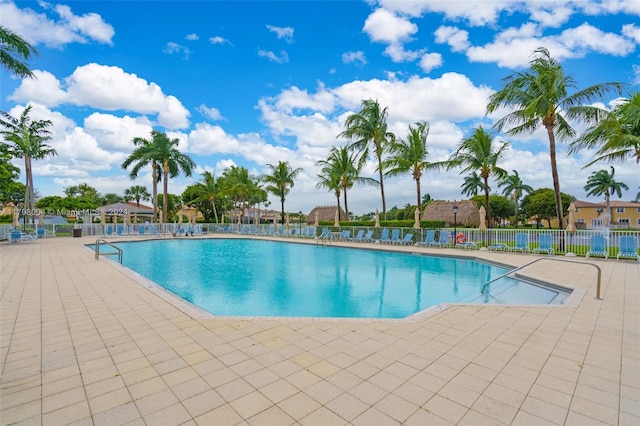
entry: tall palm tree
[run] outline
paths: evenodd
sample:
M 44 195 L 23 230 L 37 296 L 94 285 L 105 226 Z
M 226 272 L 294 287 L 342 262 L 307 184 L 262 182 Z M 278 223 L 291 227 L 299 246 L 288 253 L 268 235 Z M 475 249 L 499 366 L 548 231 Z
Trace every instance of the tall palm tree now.
M 593 117 L 596 123 L 578 138 L 570 144 L 569 153 L 572 154 L 584 148 L 598 148 L 595 154 L 596 158 L 584 167 L 588 167 L 599 161 L 624 161 L 628 158 L 635 158 L 636 164 L 640 164 L 640 92 L 636 92 L 630 99 L 625 99 L 610 111 L 600 110 L 598 114 Z
M 257 177 L 251 175 L 246 167 L 236 166 L 230 166 L 224 170 L 221 179 L 221 187 L 220 194 L 224 195 L 229 197 L 234 207 L 240 209 L 241 220 L 245 213 L 246 209 L 258 199 L 260 194 L 259 181 Z
M 569 123 L 570 120 L 581 121 L 589 121 L 598 113 L 596 108 L 585 105 L 601 98 L 610 91 L 621 93 L 623 86 L 619 83 L 605 83 L 592 86 L 569 95 L 568 90 L 576 87 L 576 82 L 572 76 L 565 74 L 560 63 L 552 58 L 548 50 L 541 47 L 534 52 L 535 56 L 530 62 L 528 71 L 514 73 L 504 79 L 505 84 L 501 90 L 491 95 L 486 112 L 491 113 L 503 107 L 514 110 L 496 122 L 495 126 L 500 130 L 507 129 L 506 134 L 513 135 L 532 133 L 541 126 L 545 127 L 549 141 L 549 148 L 557 217 L 561 227 L 564 222 L 562 202 L 556 160 L 556 137 L 560 142 L 574 137 L 576 133 Z
M 124 197 L 127 202 L 135 199 L 137 207 L 140 207 L 140 200 L 149 200 L 151 196 L 148 191 L 146 187 L 142 185 L 134 185 L 129 188 L 125 189 L 124 193 Z
M 489 200 L 489 189 L 488 180 L 492 175 L 498 179 L 502 179 L 507 173 L 504 169 L 500 168 L 497 164 L 503 157 L 510 144 L 506 142 L 496 146 L 495 140 L 489 132 L 485 131 L 480 125 L 470 137 L 462 141 L 458 149 L 453 153 L 448 162 L 448 168 L 458 167 L 462 167 L 461 173 L 472 171 L 478 171 L 479 175 L 483 182 L 483 186 L 485 195 L 485 206 L 487 214 L 488 223 L 491 223 L 491 212 Z
M 513 170 L 513 174 L 505 177 L 498 185 L 498 187 L 503 187 L 503 195 L 508 198 L 513 196 L 515 207 L 515 226 L 517 229 L 518 221 L 518 217 L 519 199 L 525 192 L 529 193 L 533 191 L 533 188 L 531 186 L 524 184 L 516 170 Z
M 8 145 L 7 150 L 13 158 L 24 158 L 26 179 L 25 188 L 24 206 L 28 209 L 34 209 L 35 205 L 35 198 L 32 167 L 32 160 L 44 159 L 49 156 L 53 156 L 57 155 L 56 150 L 44 143 L 51 138 L 48 128 L 53 123 L 49 120 L 32 120 L 29 116 L 32 106 L 30 105 L 25 108 L 20 117 L 16 118 L 3 111 L 0 120 L 0 124 L 5 130 L 0 131 L 1 134 Z
M 323 165 L 322 160 L 318 161 L 320 162 L 316 162 L 316 166 L 323 166 L 317 176 L 319 180 L 317 184 L 316 183 L 316 188 L 325 188 L 333 192 L 336 197 L 337 201 L 338 211 L 340 212 L 341 208 L 341 204 L 340 199 L 342 189 L 341 185 L 341 181 L 339 173 L 336 168 L 328 167 Z
M 343 197 L 347 222 L 350 217 L 349 213 L 347 191 L 356 183 L 376 185 L 378 183 L 375 179 L 362 177 L 360 175 L 360 164 L 357 160 L 357 156 L 347 146 L 342 147 L 332 147 L 326 160 L 321 160 L 315 163 L 323 168 L 321 169 L 328 174 L 332 174 L 338 177 L 339 184 Z
M 284 161 L 279 161 L 277 165 L 267 164 L 267 166 L 270 170 L 270 174 L 265 174 L 261 179 L 267 184 L 266 191 L 280 198 L 282 219 L 284 222 L 285 214 L 284 204 L 286 196 L 294 185 L 294 180 L 303 169 L 299 168 L 293 169 L 289 163 Z
M 156 157 L 155 158 L 154 142 L 156 138 L 160 137 L 161 133 L 154 130 L 151 133 L 152 139 L 146 139 L 139 137 L 135 137 L 132 142 L 136 148 L 133 151 L 129 156 L 121 165 L 122 169 L 126 169 L 133 165 L 129 175 L 132 180 L 137 179 L 139 173 L 142 168 L 150 165 L 152 170 L 152 203 L 153 207 L 152 222 L 156 222 L 158 207 L 157 182 L 161 179 L 160 166 Z
M 387 108 L 382 109 L 377 101 L 369 99 L 362 101 L 362 108 L 359 112 L 351 115 L 345 120 L 345 130 L 337 136 L 344 137 L 352 141 L 348 148 L 358 152 L 360 156 L 359 169 L 365 164 L 372 149 L 377 161 L 377 170 L 379 174 L 379 182 L 381 193 L 383 217 L 386 217 L 386 205 L 383 178 L 384 173 L 383 158 L 390 140 L 394 137 L 393 133 L 387 131 Z
M 216 223 L 219 223 L 216 205 L 216 200 L 218 197 L 220 190 L 220 185 L 218 180 L 216 180 L 215 175 L 208 171 L 202 172 L 203 181 L 195 185 L 198 197 L 187 204 L 202 202 L 210 202 L 212 207 Z
M 627 185 L 614 180 L 615 170 L 612 166 L 610 175 L 605 169 L 591 173 L 583 190 L 588 191 L 587 196 L 593 195 L 596 196 L 604 195 L 606 204 L 607 214 L 607 228 L 609 228 L 611 220 L 610 200 L 611 194 L 616 194 L 620 198 L 622 195 L 622 189 L 627 190 L 629 189 Z
M 466 195 L 470 197 L 477 196 L 479 190 L 484 190 L 484 184 L 482 178 L 478 175 L 476 171 L 474 171 L 466 176 L 462 185 L 461 184 L 462 192 L 461 190 L 462 195 Z
M 25 78 L 35 78 L 27 63 L 22 60 L 28 60 L 32 56 L 38 56 L 37 50 L 21 37 L 5 27 L 0 26 L 0 63 L 16 77 Z
M 416 183 L 417 199 L 417 209 L 422 212 L 421 186 L 420 181 L 424 171 L 438 169 L 447 165 L 443 162 L 432 163 L 426 160 L 429 154 L 427 147 L 427 139 L 429 132 L 429 124 L 426 122 L 417 122 L 414 127 L 410 126 L 406 140 L 393 138 L 391 141 L 389 148 L 390 157 L 383 161 L 384 168 L 388 171 L 384 175 L 391 176 L 395 176 L 400 174 L 409 172 Z

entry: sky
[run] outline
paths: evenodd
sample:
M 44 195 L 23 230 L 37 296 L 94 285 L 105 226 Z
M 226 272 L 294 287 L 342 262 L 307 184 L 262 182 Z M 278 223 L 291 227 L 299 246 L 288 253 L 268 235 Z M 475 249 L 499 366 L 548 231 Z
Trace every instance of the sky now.
M 335 205 L 335 195 L 324 188 L 317 189 L 317 161 L 326 159 L 330 148 L 349 143 L 340 137 L 347 115 L 358 111 L 363 100 L 374 99 L 387 108 L 389 130 L 404 140 L 411 124 L 426 120 L 431 128 L 427 142 L 430 162 L 443 161 L 480 125 L 488 129 L 509 110 L 486 115 L 487 98 L 500 89 L 506 76 L 526 70 L 537 48 L 546 47 L 581 88 L 612 81 L 626 83 L 628 91 L 637 91 L 640 85 L 640 3 L 636 0 L 570 1 L 452 0 L 372 1 L 80 1 L 50 2 L 0 0 L 0 24 L 23 36 L 40 54 L 28 62 L 36 79 L 18 79 L 0 68 L 0 108 L 17 118 L 27 105 L 33 105 L 31 118 L 52 120 L 50 144 L 59 155 L 32 162 L 35 186 L 41 195 L 63 195 L 63 188 L 87 182 L 101 193 L 123 194 L 131 185 L 151 185 L 150 170 L 146 170 L 133 182 L 120 165 L 133 150 L 133 137 L 149 138 L 151 130 L 165 131 L 197 165 L 191 178 L 182 175 L 169 181 L 169 192 L 177 194 L 201 179 L 204 170 L 220 176 L 225 168 L 234 165 L 247 167 L 255 176 L 269 172 L 266 165 L 287 161 L 295 168 L 303 168 L 286 200 L 285 210 L 309 212 L 316 205 Z M 524 183 L 536 188 L 552 188 L 547 134 L 542 129 L 530 135 L 506 137 L 495 130 L 496 139 L 511 145 L 499 166 L 510 172 L 516 169 Z M 601 199 L 587 196 L 583 188 L 590 173 L 611 166 L 606 162 L 583 168 L 594 157 L 590 150 L 567 156 L 567 143 L 559 143 L 557 159 L 561 190 L 581 200 L 597 202 Z M 421 191 L 434 199 L 460 200 L 464 175 L 454 169 L 447 171 L 428 171 L 422 176 Z M 416 203 L 415 183 L 409 174 L 385 179 L 387 208 Z M 383 208 L 379 188 L 355 185 L 348 193 L 350 211 L 361 214 Z M 621 199 L 633 200 L 640 184 L 637 163 L 629 161 L 615 164 L 616 179 L 630 186 Z M 362 175 L 377 178 L 375 161 L 367 162 Z M 607 108 L 614 106 L 618 95 L 611 94 L 597 105 Z M 279 209 L 279 199 L 270 195 L 271 208 Z M 496 181 L 489 182 L 494 194 L 500 192 Z M 580 123 L 573 123 L 578 132 L 584 128 Z

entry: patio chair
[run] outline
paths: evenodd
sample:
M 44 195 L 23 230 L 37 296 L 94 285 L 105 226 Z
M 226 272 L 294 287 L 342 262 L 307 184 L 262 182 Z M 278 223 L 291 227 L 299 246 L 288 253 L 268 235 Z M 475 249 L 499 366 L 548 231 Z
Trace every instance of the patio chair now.
M 398 242 L 397 244 L 402 245 L 412 245 L 413 235 L 412 233 L 408 233 L 404 235 L 403 239 Z
M 637 244 L 637 240 L 636 236 L 620 236 L 620 245 L 619 250 L 617 256 L 617 261 L 621 257 L 628 257 L 637 259 L 640 263 L 640 256 L 638 253 Z
M 400 230 L 398 229 L 393 229 L 392 232 L 391 238 L 389 241 L 390 244 L 399 244 L 401 243 L 400 234 Z
M 526 253 L 530 252 L 529 241 L 529 239 L 528 234 L 524 233 L 520 233 L 516 234 L 516 245 L 512 247 L 509 248 L 509 251 L 513 252 L 518 251 L 523 253 L 528 252 Z
M 138 227 L 138 232 L 140 236 L 144 236 L 145 234 L 145 229 L 144 225 Z
M 502 243 L 496 243 L 491 245 L 490 245 L 486 248 L 490 251 L 507 251 L 509 248 L 510 247 L 506 244 Z
M 17 230 L 13 230 L 9 233 L 8 238 L 9 244 L 19 243 L 22 244 L 23 240 L 23 236 L 21 231 Z
M 544 233 L 539 235 L 539 246 L 531 251 L 533 252 L 531 253 L 540 254 L 541 252 L 545 252 L 550 255 L 554 255 L 554 250 L 552 244 L 552 235 L 548 233 Z
M 351 238 L 351 231 L 349 230 L 343 230 L 340 235 L 339 238 L 339 240 L 344 241 L 350 240 Z
M 45 238 L 51 236 L 52 236 L 52 234 L 44 228 L 37 227 L 36 234 L 37 238 Z
M 425 235 L 424 241 L 420 241 L 415 244 L 417 246 L 430 246 L 435 240 L 435 230 L 427 230 L 426 234 Z
M 387 243 L 390 241 L 389 235 L 389 231 L 388 228 L 383 228 L 381 232 L 381 235 L 379 239 L 374 239 L 372 240 L 376 243 L 382 244 Z
M 106 235 L 108 236 L 112 236 L 113 234 L 113 227 L 111 226 L 107 226 L 106 229 Z
M 364 236 L 364 232 L 366 232 L 362 229 L 360 229 L 357 233 L 355 237 L 351 238 L 350 237 L 350 241 L 361 242 Z
M 362 242 L 373 242 L 373 238 L 374 232 L 373 230 L 368 230 L 364 237 L 362 238 Z
M 448 238 L 449 240 L 449 231 L 441 230 L 439 234 L 438 241 L 435 241 L 430 244 L 430 246 L 443 247 L 445 247 L 449 245 Z
M 607 242 L 606 238 L 602 235 L 592 235 L 590 239 L 590 247 L 585 256 L 587 260 L 591 255 L 595 255 L 602 256 L 607 260 L 609 255 L 607 246 Z
M 455 246 L 456 249 L 467 249 L 471 250 L 473 249 L 477 249 L 477 243 L 470 241 L 466 241 L 461 243 L 456 243 Z

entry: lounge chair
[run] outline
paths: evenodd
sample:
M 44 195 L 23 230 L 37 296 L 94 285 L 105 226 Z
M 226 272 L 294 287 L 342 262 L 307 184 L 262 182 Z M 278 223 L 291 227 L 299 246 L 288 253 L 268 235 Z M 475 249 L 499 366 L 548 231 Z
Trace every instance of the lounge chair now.
M 435 242 L 435 231 L 433 230 L 427 230 L 424 241 L 417 242 L 415 245 L 418 246 L 429 246 L 433 243 Z
M 107 226 L 106 229 L 106 235 L 108 236 L 112 236 L 113 234 L 113 227 L 111 226 Z
M 400 236 L 400 230 L 398 229 L 393 229 L 392 232 L 391 238 L 389 241 L 390 244 L 400 244 L 401 241 Z
M 17 230 L 13 230 L 9 233 L 8 238 L 9 244 L 19 243 L 22 244 L 23 240 L 23 236 L 21 231 Z
M 449 245 L 448 238 L 449 240 L 449 232 L 447 231 L 441 230 L 439 234 L 438 241 L 434 241 L 434 242 L 430 244 L 430 246 L 443 247 L 445 247 Z
M 516 235 L 516 245 L 512 247 L 509 248 L 509 251 L 513 252 L 518 251 L 523 253 L 527 253 L 530 252 L 529 241 L 529 239 L 528 234 L 524 233 L 519 233 L 517 234 Z
M 397 244 L 402 245 L 412 245 L 413 235 L 412 233 L 408 233 L 404 235 L 403 239 L 398 242 Z
M 53 235 L 50 232 L 43 228 L 38 227 L 36 231 L 36 234 L 37 238 L 45 238 Z
M 379 239 L 374 239 L 372 240 L 376 243 L 382 244 L 387 243 L 390 241 L 389 235 L 389 231 L 388 228 L 383 228 L 381 232 L 381 235 Z
M 507 251 L 509 250 L 509 246 L 503 243 L 497 243 L 490 245 L 486 248 L 490 251 Z
M 350 237 L 350 241 L 361 242 L 363 238 L 364 234 L 365 231 L 362 229 L 360 229 L 357 233 L 355 237 L 351 238 Z
M 455 246 L 456 249 L 467 249 L 471 250 L 473 249 L 477 249 L 477 244 L 474 242 L 470 241 L 466 241 L 461 243 L 456 243 Z
M 338 239 L 342 241 L 346 241 L 351 239 L 351 231 L 349 230 L 343 230 L 340 235 Z
M 590 239 L 590 248 L 587 252 L 585 257 L 587 259 L 592 255 L 604 256 L 605 260 L 607 260 L 609 255 L 607 246 L 607 242 L 606 238 L 602 235 L 592 235 Z
M 637 259 L 640 263 L 640 255 L 638 254 L 637 237 L 628 235 L 626 236 L 620 236 L 620 245 L 619 250 L 617 256 L 617 261 L 621 257 L 628 257 Z
M 547 233 L 539 234 L 539 246 L 531 251 L 533 253 L 538 254 L 542 252 L 546 252 L 550 255 L 554 255 L 554 250 L 552 244 L 552 235 Z
M 145 229 L 144 224 L 143 226 L 139 226 L 138 228 L 138 232 L 140 236 L 144 236 L 145 234 Z
M 315 238 L 318 240 L 330 240 L 332 237 L 332 232 L 327 228 L 323 228 L 322 232 L 321 233 L 318 237 Z
M 374 234 L 374 230 L 368 230 L 364 237 L 362 238 L 362 242 L 373 242 L 373 238 L 372 238 Z

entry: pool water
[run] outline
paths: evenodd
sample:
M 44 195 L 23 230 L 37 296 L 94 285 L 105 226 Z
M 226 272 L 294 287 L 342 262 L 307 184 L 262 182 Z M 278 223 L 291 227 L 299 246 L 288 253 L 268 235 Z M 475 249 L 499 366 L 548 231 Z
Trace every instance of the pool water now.
M 209 312 L 216 315 L 309 317 L 404 318 L 431 306 L 446 303 L 492 303 L 539 304 L 562 303 L 564 296 L 561 292 L 509 278 L 500 279 L 483 292 L 483 284 L 508 271 L 503 268 L 472 260 L 325 246 L 247 239 L 179 239 L 116 243 L 123 251 L 123 265 Z

